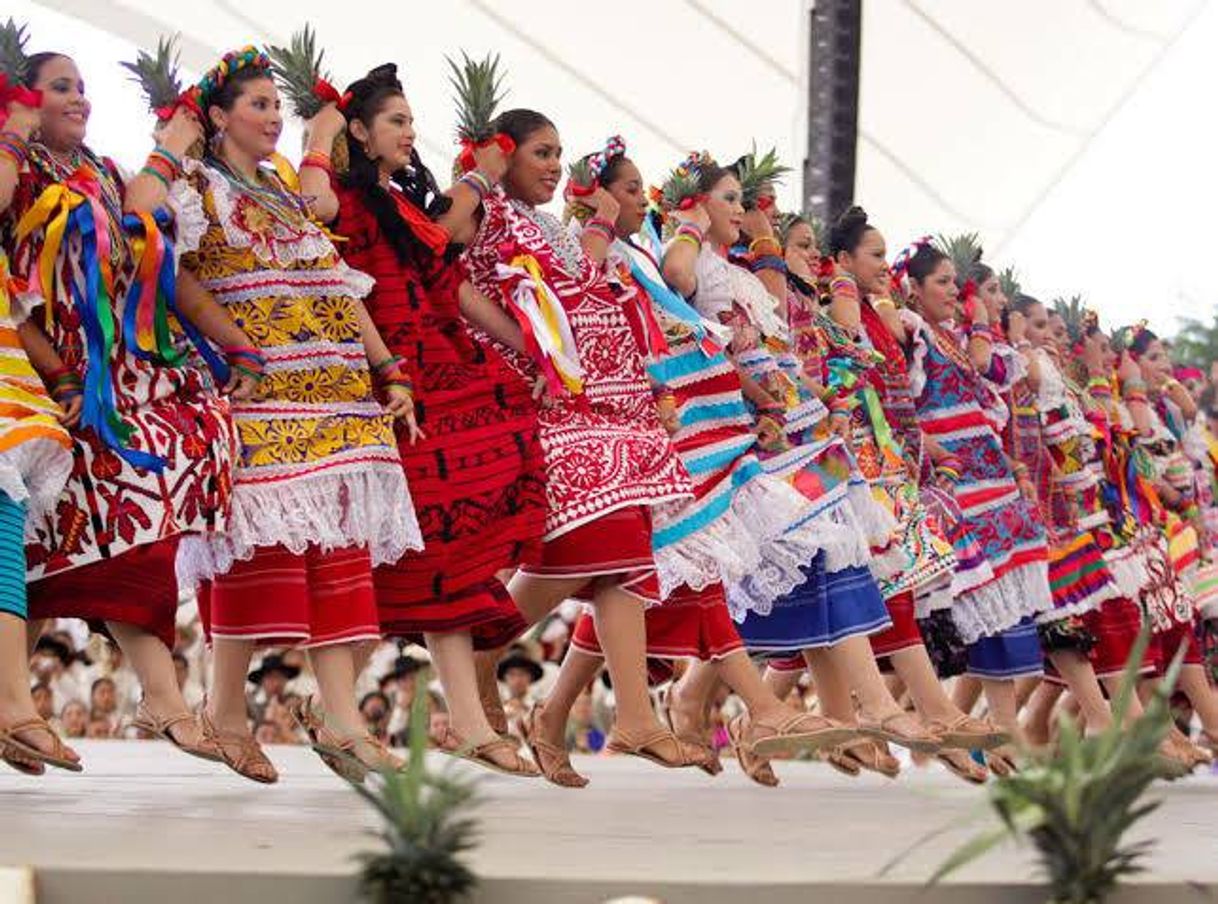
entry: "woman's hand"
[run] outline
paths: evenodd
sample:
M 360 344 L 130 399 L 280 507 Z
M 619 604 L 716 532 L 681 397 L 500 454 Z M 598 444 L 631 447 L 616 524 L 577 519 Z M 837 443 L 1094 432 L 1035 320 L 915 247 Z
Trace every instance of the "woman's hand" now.
M 347 128 L 346 118 L 333 102 L 324 104 L 316 115 L 305 123 L 305 129 L 306 139 L 312 147 L 319 145 L 327 148 L 333 145 L 334 140 Z
M 1024 341 L 1026 336 L 1026 319 L 1022 313 L 1011 309 L 1008 314 L 1008 324 L 1007 335 L 1012 345 L 1015 345 Z
M 504 153 L 498 142 L 493 141 L 482 147 L 478 147 L 473 150 L 473 155 L 476 167 L 495 184 L 501 182 L 510 165 L 510 155 Z
M 397 419 L 401 420 L 405 423 L 410 444 L 414 445 L 418 440 L 426 438 L 424 432 L 419 428 L 416 418 L 413 395 L 411 391 L 403 386 L 392 385 L 385 388 L 386 402 L 385 406 L 387 411 Z
M 16 101 L 10 101 L 7 108 L 7 118 L 3 125 L 3 130 L 17 134 L 28 141 L 38 129 L 41 123 L 41 109 L 26 106 Z
M 579 199 L 579 203 L 589 208 L 595 217 L 615 224 L 620 212 L 620 204 L 615 197 L 602 187 L 598 187 L 591 195 Z
M 184 106 L 179 106 L 168 121 L 157 128 L 153 135 L 159 145 L 180 159 L 185 156 L 188 150 L 203 139 L 203 128 L 194 113 Z
M 741 230 L 752 240 L 774 236 L 773 226 L 766 214 L 757 208 L 745 212 L 741 224 Z
M 58 421 L 66 428 L 70 429 L 75 427 L 79 424 L 80 420 L 83 402 L 83 395 L 78 394 L 71 397 L 65 402 L 58 403 L 61 411 L 57 416 Z
M 688 223 L 698 227 L 704 234 L 709 230 L 711 223 L 709 214 L 704 205 L 700 203 L 686 210 L 674 210 L 669 215 L 680 223 Z
M 243 401 L 251 399 L 255 394 L 260 381 L 257 377 L 233 367 L 230 371 L 230 378 L 221 392 L 236 401 Z

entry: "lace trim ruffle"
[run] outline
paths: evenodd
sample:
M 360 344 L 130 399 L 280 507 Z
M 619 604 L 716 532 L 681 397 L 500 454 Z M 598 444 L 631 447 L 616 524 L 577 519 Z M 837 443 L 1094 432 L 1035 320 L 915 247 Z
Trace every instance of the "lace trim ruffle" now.
M 1050 610 L 1052 606 L 1046 562 L 1035 562 L 1015 568 L 990 582 L 957 598 L 952 608 L 953 618 L 965 644 L 970 644 L 982 637 L 995 635 L 1016 625 L 1025 618 Z
M 0 490 L 16 502 L 25 502 L 27 507 L 27 524 L 39 520 L 54 508 L 71 473 L 73 462 L 72 455 L 68 449 L 53 440 L 40 438 L 27 440 L 5 452 L 0 460 Z
M 423 541 L 409 491 L 400 468 L 365 463 L 351 469 L 259 485 L 237 484 L 226 533 L 185 537 L 181 542 L 177 561 L 178 581 L 183 588 L 195 587 L 198 582 L 229 571 L 235 561 L 251 559 L 257 547 L 281 545 L 300 555 L 312 544 L 326 550 L 362 545 L 370 549 L 373 566 L 394 563 L 409 550 L 423 549 Z
M 925 361 L 929 351 L 929 345 L 926 334 L 927 328 L 921 317 L 909 309 L 903 308 L 898 311 L 899 318 L 910 339 L 910 356 L 907 369 L 911 394 L 915 399 L 920 396 L 925 388 L 927 378 L 926 374 Z
M 209 222 L 205 211 L 202 197 L 189 181 L 179 177 L 170 187 L 166 203 L 174 218 L 175 234 L 174 248 L 176 265 L 184 254 L 197 251 L 208 228 Z M 196 171 L 198 167 L 197 161 L 188 158 L 184 164 L 186 173 Z
M 729 268 L 731 266 L 709 248 L 704 246 L 695 263 L 696 286 L 694 295 L 691 301 L 702 316 L 715 322 L 719 322 L 719 315 L 732 312 L 734 300 Z
M 747 312 L 752 323 L 767 337 L 785 340 L 789 337 L 789 328 L 785 321 L 778 313 L 779 302 L 755 275 L 741 267 L 726 263 L 733 301 Z

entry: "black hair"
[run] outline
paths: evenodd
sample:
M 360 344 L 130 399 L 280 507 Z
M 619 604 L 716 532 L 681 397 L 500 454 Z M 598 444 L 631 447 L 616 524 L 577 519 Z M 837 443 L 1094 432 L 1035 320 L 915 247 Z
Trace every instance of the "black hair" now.
M 505 111 L 496 117 L 491 124 L 492 131 L 508 135 L 518 147 L 526 142 L 532 134 L 546 127 L 556 128 L 553 122 L 542 113 L 527 108 L 516 108 Z
M 1148 328 L 1144 327 L 1135 333 L 1133 340 L 1129 345 L 1129 350 L 1133 353 L 1138 356 L 1144 355 L 1150 344 L 1160 338 Z
M 601 186 L 606 187 L 618 179 L 621 169 L 626 163 L 630 162 L 628 157 L 624 154 L 620 154 L 609 159 L 601 173 L 598 180 Z
M 32 88 L 37 82 L 43 67 L 52 60 L 58 58 L 72 59 L 66 54 L 55 51 L 48 51 L 33 54 L 26 58 L 26 71 L 22 83 L 26 88 Z
M 968 269 L 967 273 L 963 275 L 966 282 L 971 280 L 978 288 L 996 274 L 993 268 L 977 259 Z
M 348 133 L 349 169 L 340 179 L 342 186 L 360 191 L 364 202 L 374 217 L 381 233 L 392 247 L 400 262 L 423 264 L 432 253 L 415 235 L 402 219 L 390 193 L 380 183 L 379 166 L 367 156 L 363 146 Z M 357 119 L 369 128 L 388 100 L 394 97 L 405 97 L 394 64 L 386 64 L 375 68 L 347 88 L 350 98 L 344 111 L 348 124 Z M 424 165 L 416 149 L 412 149 L 410 167 L 393 173 L 390 177 L 410 202 L 433 218 L 445 212 L 451 204 L 451 199 L 442 195 L 434 176 Z
M 948 255 L 930 243 L 919 244 L 913 255 L 909 258 L 907 270 L 907 274 L 911 280 L 921 284 L 934 272 L 941 262 L 948 259 Z
M 704 194 L 709 192 L 726 176 L 736 176 L 736 172 L 729 167 L 723 167 L 713 161 L 699 165 L 698 171 L 699 175 L 698 184 L 699 192 Z
M 875 228 L 868 223 L 868 218 L 865 210 L 858 206 L 852 206 L 840 214 L 829 229 L 827 239 L 828 253 L 834 257 L 843 252 L 854 254 L 866 233 Z
M 1043 304 L 1039 299 L 1024 293 L 1019 293 L 1013 298 L 1009 299 L 1007 307 L 1002 310 L 1000 316 L 1001 324 L 1004 330 L 1009 330 L 1010 314 L 1016 312 L 1026 317 L 1029 310 L 1034 306 Z
M 206 137 L 209 141 L 215 134 L 216 128 L 212 122 L 209 113 L 211 107 L 217 107 L 226 112 L 231 111 L 236 102 L 244 92 L 245 86 L 252 82 L 265 79 L 273 81 L 271 71 L 257 66 L 244 66 L 226 77 L 220 87 L 213 92 L 207 100 L 207 107 L 204 111 L 203 122 Z
M 366 704 L 371 700 L 379 698 L 383 703 L 387 711 L 392 706 L 386 694 L 378 690 L 367 692 L 361 699 L 358 707 L 361 712 Z

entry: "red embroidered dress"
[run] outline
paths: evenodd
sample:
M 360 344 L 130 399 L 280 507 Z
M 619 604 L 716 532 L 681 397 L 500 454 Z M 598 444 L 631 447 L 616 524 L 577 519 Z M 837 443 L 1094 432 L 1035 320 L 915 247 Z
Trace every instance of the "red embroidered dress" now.
M 690 480 L 659 420 L 628 318 L 604 277 L 555 217 L 507 199 L 499 188 L 484 200 L 482 224 L 464 256 L 474 283 L 488 297 L 505 302 L 508 264 L 525 254 L 537 261 L 543 278 L 557 296 L 570 323 L 584 376 L 583 392 L 577 395 L 557 393 L 556 403 L 539 411 L 539 434 L 545 462 L 547 513 L 543 565 L 534 573 L 580 575 L 653 569 L 649 526 L 638 519 L 650 506 L 691 496 Z M 520 363 L 527 372 L 533 372 L 531 363 Z M 569 536 L 563 545 L 553 542 Z
M 398 429 L 398 446 L 424 537 L 424 550 L 375 569 L 374 578 L 382 628 L 389 635 L 416 636 L 422 632 L 471 631 L 477 647 L 498 647 L 520 633 L 525 623 L 495 573 L 537 557 L 543 528 L 545 501 L 536 409 L 528 386 L 495 350 L 473 339 L 460 315 L 457 290 L 466 276 L 461 266 L 420 251 L 427 259 L 402 262 L 357 190 L 336 187 L 341 206 L 334 230 L 345 238 L 341 252 L 351 265 L 375 278 L 375 286 L 364 303 L 391 352 L 403 358 L 413 380 L 417 420 L 426 437 L 412 446 L 405 431 Z M 398 204 L 410 203 L 393 188 Z
M 234 443 L 227 403 L 216 396 L 205 373 L 190 369 L 169 369 L 137 358 L 128 352 L 121 330 L 116 330 L 110 360 L 104 364 L 116 412 L 132 430 L 127 447 L 160 457 L 165 465 L 159 473 L 133 465 L 104 443 L 93 428 L 74 428 L 73 470 L 53 512 L 31 525 L 26 548 L 29 569 L 31 618 L 66 617 L 125 622 L 149 630 L 172 646 L 177 595 L 174 561 L 178 536 L 224 529 L 231 487 L 229 475 Z M 44 195 L 67 190 L 94 199 L 93 225 L 109 246 L 109 305 L 116 320 L 134 272 L 133 251 L 122 229 L 122 188 L 113 167 L 84 149 L 78 168 L 68 171 L 36 144 L 21 172 L 13 203 L 0 222 L 0 229 L 15 277 L 30 283 L 46 244 L 55 209 L 19 243 L 16 238 L 18 224 Z M 89 338 L 77 300 L 90 297 L 82 232 L 69 229 L 55 254 L 52 280 L 40 287 L 52 307 L 49 328 L 41 310 L 33 314 L 68 367 L 83 375 L 89 365 Z M 43 297 L 27 295 L 23 301 L 32 307 L 43 304 Z

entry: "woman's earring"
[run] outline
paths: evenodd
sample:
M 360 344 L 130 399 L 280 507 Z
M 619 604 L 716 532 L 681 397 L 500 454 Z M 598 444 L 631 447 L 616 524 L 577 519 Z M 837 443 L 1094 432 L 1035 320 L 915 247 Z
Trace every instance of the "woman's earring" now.
M 225 129 L 222 127 L 218 127 L 211 140 L 211 150 L 214 155 L 219 155 L 225 136 Z

